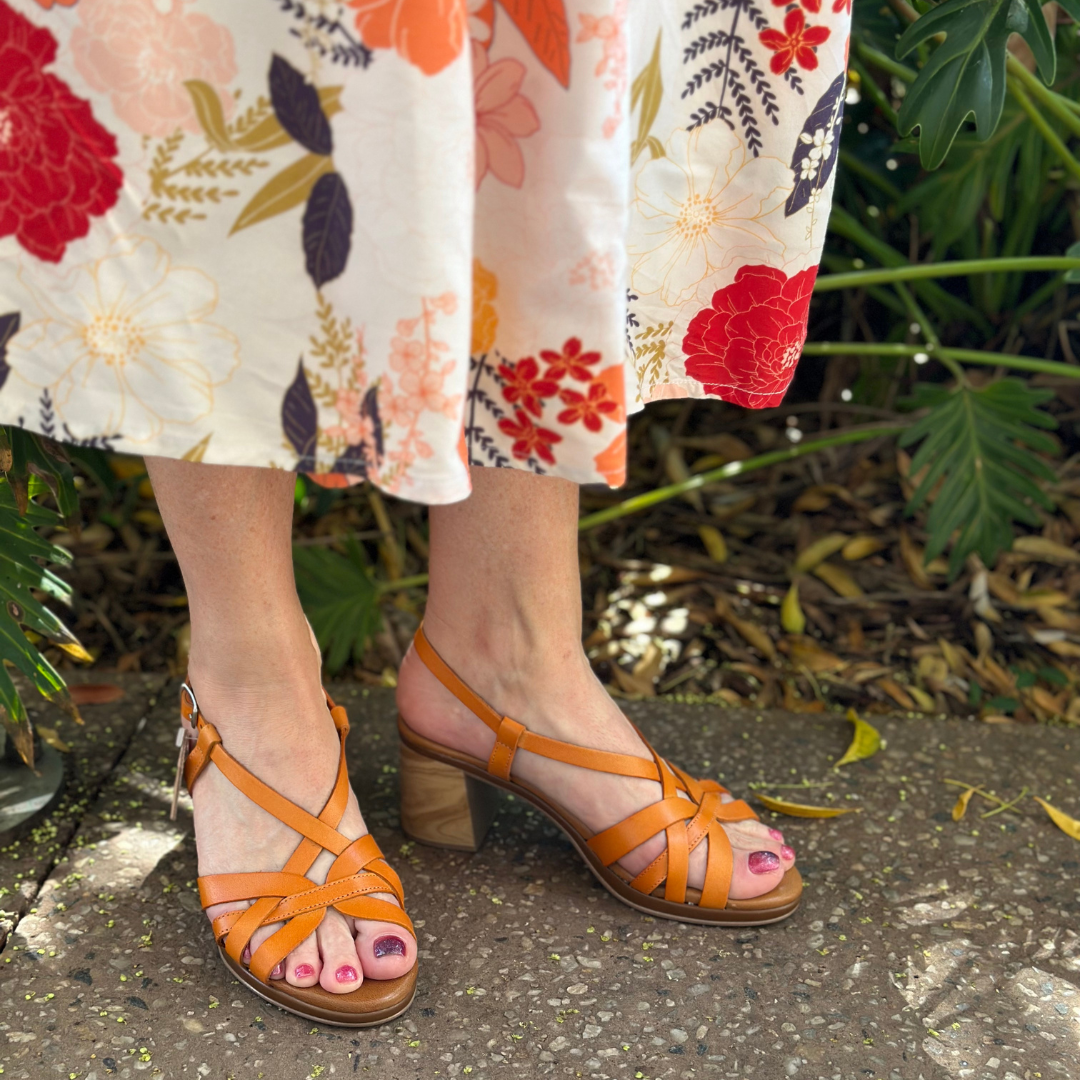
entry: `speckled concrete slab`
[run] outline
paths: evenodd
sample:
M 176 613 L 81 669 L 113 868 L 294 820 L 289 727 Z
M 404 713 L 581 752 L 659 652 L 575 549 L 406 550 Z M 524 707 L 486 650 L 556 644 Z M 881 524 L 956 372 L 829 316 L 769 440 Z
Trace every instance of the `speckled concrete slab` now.
M 997 727 L 920 719 L 875 720 L 889 744 L 879 756 L 831 775 L 828 765 L 848 742 L 849 726 L 840 717 L 752 713 L 664 703 L 633 704 L 629 711 L 670 756 L 704 775 L 721 770 L 728 784 L 833 780 L 802 798 L 862 808 L 860 813 L 823 821 L 782 819 L 809 886 L 802 909 L 785 924 L 758 930 L 710 930 L 650 919 L 620 905 L 597 886 L 554 826 L 519 802 L 506 801 L 484 851 L 468 857 L 405 844 L 398 829 L 392 696 L 338 688 L 352 716 L 351 765 L 371 829 L 401 872 L 423 948 L 418 996 L 407 1018 L 360 1034 L 313 1027 L 254 998 L 220 967 L 194 890 L 195 856 L 187 812 L 175 826 L 167 818 L 175 723 L 169 694 L 154 710 L 26 916 L 13 934 L 0 965 L 0 1060 L 5 1078 L 80 1080 L 146 1076 L 287 1080 L 364 1074 L 388 1078 L 536 1075 L 612 1078 L 701 1077 L 821 1080 L 1028 1080 L 1080 1076 L 1080 846 L 1051 826 L 1036 804 L 982 820 L 975 803 L 959 825 L 949 815 L 958 791 L 941 780 L 958 776 L 1008 794 L 1026 786 L 1080 816 L 1080 733 L 1064 729 Z

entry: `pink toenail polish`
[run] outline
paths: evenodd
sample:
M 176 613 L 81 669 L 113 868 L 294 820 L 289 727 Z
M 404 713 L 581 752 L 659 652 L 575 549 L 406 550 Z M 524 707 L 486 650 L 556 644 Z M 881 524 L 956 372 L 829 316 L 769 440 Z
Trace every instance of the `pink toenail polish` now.
M 375 958 L 379 958 L 390 955 L 405 956 L 406 952 L 406 948 L 404 943 L 400 938 L 392 936 L 388 936 L 379 939 L 374 943 L 373 952 Z
M 245 947 L 242 953 L 242 962 L 246 964 L 250 963 L 251 953 L 249 948 Z
M 355 982 L 358 978 L 358 974 L 355 968 L 349 965 L 343 965 L 336 970 L 335 974 L 336 978 L 339 983 Z
M 787 860 L 794 860 L 796 856 L 795 850 L 791 847 L 785 844 L 781 848 L 782 857 Z
M 284 977 L 284 970 L 283 965 L 279 963 L 279 964 L 275 966 L 271 973 L 271 979 L 280 979 Z
M 312 977 L 315 973 L 313 966 L 305 963 L 297 965 L 294 971 L 294 976 L 299 979 L 306 979 Z
M 757 851 L 750 854 L 748 858 L 748 867 L 751 872 L 757 874 L 763 874 L 773 872 L 780 868 L 780 858 L 772 852 L 766 851 Z
M 782 843 L 784 838 L 782 833 L 778 830 L 771 828 L 768 831 L 771 838 L 776 841 Z

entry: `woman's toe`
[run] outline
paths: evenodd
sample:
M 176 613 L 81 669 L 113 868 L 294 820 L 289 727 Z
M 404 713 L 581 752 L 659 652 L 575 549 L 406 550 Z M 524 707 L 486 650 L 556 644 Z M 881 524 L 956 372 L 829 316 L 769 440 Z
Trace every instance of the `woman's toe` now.
M 416 942 L 410 934 L 394 924 L 357 919 L 355 923 L 356 931 L 356 949 L 366 978 L 385 980 L 397 978 L 407 973 L 413 966 L 416 956 Z
M 291 985 L 299 987 L 310 987 L 317 984 L 322 967 L 316 935 L 312 934 L 287 956 L 285 964 L 285 978 Z
M 337 910 L 328 910 L 316 931 L 316 935 L 322 962 L 319 984 L 327 991 L 333 993 L 348 993 L 358 988 L 363 980 L 363 974 L 350 926 Z
M 779 884 L 786 868 L 780 852 L 781 846 L 772 841 L 766 842 L 760 840 L 748 846 L 744 837 L 731 837 L 734 857 L 730 895 L 734 899 L 743 900 L 752 899 L 769 892 Z

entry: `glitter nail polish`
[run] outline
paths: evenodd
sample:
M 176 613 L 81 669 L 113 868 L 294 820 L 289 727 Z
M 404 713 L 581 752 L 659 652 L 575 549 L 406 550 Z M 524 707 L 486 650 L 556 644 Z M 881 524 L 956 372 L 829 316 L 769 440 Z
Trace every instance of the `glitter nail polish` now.
M 311 977 L 315 974 L 314 966 L 304 963 L 296 966 L 294 972 L 294 976 L 299 979 L 306 979 Z
M 339 983 L 356 982 L 359 976 L 355 968 L 349 965 L 343 965 L 336 970 L 335 974 L 336 978 Z
M 763 874 L 773 872 L 780 868 L 780 858 L 772 852 L 766 851 L 757 851 L 750 854 L 748 858 L 748 867 L 751 872 L 757 874 Z
M 782 833 L 778 830 L 771 828 L 768 830 L 770 838 L 778 842 L 783 843 L 784 838 Z
M 391 955 L 401 956 L 405 956 L 406 952 L 405 944 L 400 938 L 393 936 L 387 936 L 377 940 L 374 944 L 373 949 L 373 954 L 375 958 L 380 958 Z
M 794 860 L 796 856 L 795 850 L 787 844 L 781 846 L 782 857 L 787 860 Z

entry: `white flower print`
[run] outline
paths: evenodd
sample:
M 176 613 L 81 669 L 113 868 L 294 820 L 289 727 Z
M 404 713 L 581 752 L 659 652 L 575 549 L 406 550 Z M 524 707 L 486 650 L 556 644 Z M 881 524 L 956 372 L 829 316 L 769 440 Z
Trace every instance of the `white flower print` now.
M 209 319 L 218 305 L 218 285 L 202 271 L 172 265 L 169 254 L 154 241 L 142 236 L 117 237 L 103 258 L 58 272 L 36 264 L 20 268 L 19 277 L 38 307 L 9 345 L 9 361 L 14 371 L 32 385 L 49 389 L 57 415 L 73 437 L 118 436 L 140 443 L 160 436 L 166 425 L 192 423 L 206 417 L 213 408 L 214 388 L 229 379 L 239 364 L 239 342 L 232 333 Z
M 631 278 L 633 291 L 641 296 L 659 292 L 663 303 L 676 307 L 692 297 L 701 281 L 735 262 L 782 265 L 785 257 L 783 203 L 791 189 L 791 169 L 779 158 L 750 155 L 739 136 L 718 121 L 689 132 L 679 129 L 669 139 L 665 156 L 646 161 L 638 173 L 633 210 L 640 219 L 632 232 L 638 239 L 627 249 L 632 261 Z M 770 215 L 779 214 L 773 225 Z

